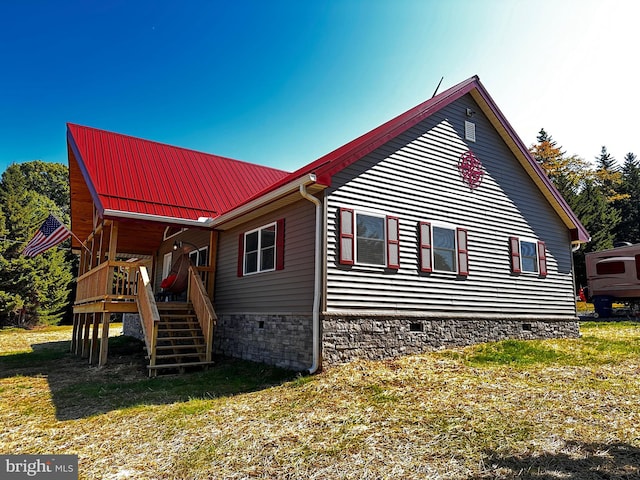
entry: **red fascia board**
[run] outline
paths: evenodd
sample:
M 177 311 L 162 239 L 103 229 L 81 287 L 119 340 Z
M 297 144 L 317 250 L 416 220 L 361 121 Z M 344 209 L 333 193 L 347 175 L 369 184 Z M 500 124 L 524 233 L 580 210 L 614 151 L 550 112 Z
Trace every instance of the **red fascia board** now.
M 382 145 L 431 115 L 448 104 L 469 92 L 476 84 L 479 77 L 475 76 L 458 84 L 366 133 L 294 172 L 280 181 L 269 187 L 253 198 L 258 197 L 309 173 L 316 173 L 317 183 L 326 186 L 331 186 L 331 177 Z
M 474 88 L 479 81 L 476 75 L 409 110 L 319 159 L 318 163 L 324 166 L 318 168 L 316 173 L 319 178 L 331 177 L 386 143 L 393 139 L 454 101 L 462 97 Z

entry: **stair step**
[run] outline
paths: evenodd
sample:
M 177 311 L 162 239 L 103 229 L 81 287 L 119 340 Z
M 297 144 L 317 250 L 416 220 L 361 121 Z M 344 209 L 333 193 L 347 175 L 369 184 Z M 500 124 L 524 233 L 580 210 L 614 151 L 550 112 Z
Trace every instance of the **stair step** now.
M 190 332 L 197 331 L 200 329 L 198 328 L 193 327 L 191 328 L 167 328 L 160 330 L 159 329 L 159 333 L 180 332 Z
M 204 352 L 195 352 L 193 353 L 188 353 L 172 354 L 156 355 L 156 360 L 167 359 L 171 358 L 175 359 L 193 357 L 204 355 Z
M 188 340 L 204 340 L 204 336 L 202 335 L 198 335 L 194 336 L 182 336 L 162 337 L 158 336 L 157 341 L 168 341 L 183 340 L 181 341 Z
M 176 368 L 192 366 L 202 366 L 211 365 L 215 363 L 212 361 L 199 361 L 197 362 L 190 362 L 171 364 L 166 364 L 152 365 L 154 366 L 149 365 L 146 367 L 150 370 L 155 370 L 165 368 Z
M 183 344 L 185 345 L 164 345 L 158 346 L 157 345 L 156 350 L 185 349 L 189 348 L 193 349 L 200 348 L 204 348 L 204 345 Z

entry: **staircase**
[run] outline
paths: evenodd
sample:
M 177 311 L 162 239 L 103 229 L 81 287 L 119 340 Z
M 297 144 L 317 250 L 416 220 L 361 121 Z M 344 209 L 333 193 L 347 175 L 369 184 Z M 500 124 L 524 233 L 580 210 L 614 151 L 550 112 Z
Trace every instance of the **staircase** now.
M 150 376 L 156 376 L 159 370 L 184 372 L 186 368 L 199 367 L 206 367 L 214 362 L 207 360 L 207 351 L 206 340 L 198 321 L 192 303 L 158 302 L 157 307 L 160 319 L 157 325 L 157 338 L 155 344 L 155 351 L 148 352 L 150 363 L 148 367 Z

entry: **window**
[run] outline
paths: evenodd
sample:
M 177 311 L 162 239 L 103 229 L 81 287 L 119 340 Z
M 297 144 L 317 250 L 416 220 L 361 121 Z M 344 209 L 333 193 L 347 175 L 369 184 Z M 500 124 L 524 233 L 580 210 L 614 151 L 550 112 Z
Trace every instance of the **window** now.
M 536 273 L 542 276 L 547 276 L 547 271 L 546 248 L 544 242 L 530 239 L 521 239 L 517 237 L 510 237 L 509 241 L 511 258 L 511 267 L 512 273 Z
M 431 224 L 431 222 L 420 222 L 419 227 L 420 243 L 419 247 L 420 253 L 420 270 L 425 273 L 436 272 L 449 272 L 464 276 L 468 276 L 468 260 L 467 237 L 467 230 L 462 228 L 441 224 Z
M 455 239 L 455 230 L 453 229 L 433 226 L 433 254 L 434 260 L 433 264 L 436 271 L 457 272 Z
M 164 240 L 170 239 L 169 238 L 179 234 L 186 230 L 185 228 L 177 227 L 166 227 L 164 233 Z
M 537 243 L 521 240 L 520 245 L 522 268 L 522 272 L 527 272 L 538 273 L 538 268 Z
M 208 262 L 209 252 L 209 248 L 210 247 L 206 246 L 199 249 L 189 252 L 189 257 L 194 266 L 207 266 Z
M 248 275 L 258 273 L 284 269 L 284 218 L 275 222 L 247 232 L 240 234 L 239 239 L 238 268 L 238 276 Z
M 340 208 L 340 225 L 339 244 L 340 256 L 339 263 L 345 265 L 366 265 L 381 266 L 392 269 L 399 269 L 399 220 L 395 217 L 371 213 L 358 212 L 347 208 Z
M 385 236 L 384 217 L 356 213 L 356 262 L 362 264 L 381 265 L 385 265 Z
M 625 266 L 624 261 L 617 261 L 605 260 L 596 264 L 596 273 L 599 275 L 606 275 L 625 274 Z

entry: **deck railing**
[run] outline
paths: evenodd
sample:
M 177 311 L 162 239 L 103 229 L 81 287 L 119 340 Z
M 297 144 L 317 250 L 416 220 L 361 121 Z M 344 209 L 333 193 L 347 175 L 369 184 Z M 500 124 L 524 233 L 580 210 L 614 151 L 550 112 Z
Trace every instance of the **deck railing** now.
M 145 266 L 140 266 L 139 271 L 137 289 L 137 303 L 146 344 L 148 354 L 149 354 L 151 367 L 156 364 L 156 348 L 158 333 L 158 326 L 160 321 L 160 317 L 147 270 Z
M 202 277 L 202 273 L 208 273 L 208 270 L 199 271 L 199 267 L 190 266 L 189 271 L 189 278 L 188 297 L 192 304 L 195 313 L 204 336 L 206 345 L 206 361 L 211 362 L 213 343 L 213 333 L 217 318 L 211 301 L 205 288 Z
M 139 268 L 144 265 L 140 262 L 106 261 L 81 276 L 77 280 L 76 305 L 87 303 L 103 301 L 135 301 L 137 296 Z
M 140 262 L 107 261 L 78 277 L 76 300 L 75 305 L 85 309 L 90 303 L 109 302 L 120 305 L 124 302 L 137 310 L 140 316 L 151 367 L 156 364 L 156 347 L 160 318 L 147 268 Z M 191 302 L 206 342 L 206 361 L 211 362 L 213 343 L 213 334 L 217 318 L 210 298 L 204 285 L 210 279 L 213 270 L 209 267 L 198 267 L 190 266 L 189 273 L 188 300 Z

